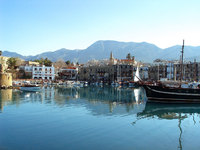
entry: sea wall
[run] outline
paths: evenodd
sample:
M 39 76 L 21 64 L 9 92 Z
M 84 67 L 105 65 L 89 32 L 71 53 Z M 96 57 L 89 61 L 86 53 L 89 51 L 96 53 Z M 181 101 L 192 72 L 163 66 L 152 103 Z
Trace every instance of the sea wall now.
M 10 73 L 0 73 L 0 86 L 1 88 L 5 88 L 12 87 L 12 74 Z

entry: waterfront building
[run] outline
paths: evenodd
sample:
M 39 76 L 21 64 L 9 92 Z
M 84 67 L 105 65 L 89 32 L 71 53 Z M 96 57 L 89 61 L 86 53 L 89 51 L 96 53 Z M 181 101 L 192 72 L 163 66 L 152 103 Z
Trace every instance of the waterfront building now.
M 92 82 L 105 82 L 110 83 L 114 81 L 128 81 L 133 80 L 134 74 L 135 74 L 138 63 L 136 62 L 134 57 L 132 57 L 129 53 L 126 58 L 127 59 L 115 59 L 113 56 L 112 52 L 111 52 L 109 60 L 103 60 L 99 61 L 95 60 L 88 62 L 87 64 L 80 68 L 79 73 L 79 79 L 82 80 Z M 140 73 L 143 80 L 147 80 L 148 76 L 148 66 L 143 64 L 142 64 L 140 68 Z
M 139 66 L 139 70 L 140 78 L 144 81 L 148 80 L 149 76 L 148 72 L 149 68 L 150 65 L 148 64 L 142 64 L 140 65 Z M 134 66 L 133 69 L 133 76 L 134 78 L 137 68 L 137 66 Z
M 92 66 L 84 66 L 80 68 L 79 73 L 79 80 L 87 81 L 92 82 L 99 82 L 101 81 L 106 82 L 110 82 L 112 78 L 117 78 L 115 77 L 114 76 L 114 70 L 113 66 L 105 65 L 96 65 Z
M 148 68 L 148 80 L 155 81 L 162 79 L 167 78 L 167 65 L 165 64 L 159 63 L 157 64 L 151 64 Z
M 73 66 L 69 66 L 67 67 L 63 67 L 59 70 L 58 75 L 61 79 L 72 80 L 73 80 L 77 79 L 78 73 L 78 67 Z
M 44 65 L 40 66 L 32 66 L 32 78 L 35 79 L 41 79 L 54 80 L 55 78 L 55 70 L 52 64 L 52 66 L 47 66 Z
M 23 61 L 23 62 L 19 67 L 19 69 L 18 78 L 22 78 L 31 79 L 33 75 L 33 66 L 39 66 L 39 62 L 27 61 Z
M 183 65 L 183 80 L 191 82 L 189 81 L 199 81 L 200 79 L 200 73 L 199 75 L 200 69 L 200 63 L 194 62 L 185 62 Z M 180 80 L 181 65 L 178 63 L 176 64 L 174 64 L 174 71 L 175 79 L 173 80 Z
M 180 62 L 178 61 L 169 61 L 166 63 L 159 63 L 150 65 L 148 73 L 149 75 L 149 80 L 155 81 L 164 79 L 168 80 L 172 80 L 176 81 L 180 80 L 181 66 Z M 196 81 L 200 81 L 200 62 L 184 62 L 183 67 L 183 80 L 189 82 Z

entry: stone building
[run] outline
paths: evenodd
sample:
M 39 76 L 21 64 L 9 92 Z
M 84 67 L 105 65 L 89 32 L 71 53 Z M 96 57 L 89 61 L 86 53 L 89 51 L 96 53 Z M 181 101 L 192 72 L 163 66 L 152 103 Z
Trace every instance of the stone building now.
M 7 61 L 10 57 L 1 56 L 0 54 L 0 62 L 1 72 L 5 72 L 8 67 Z
M 0 87 L 3 88 L 7 88 L 12 87 L 12 74 L 11 73 L 7 73 L 3 72 L 5 73 L 0 73 Z
M 112 80 L 112 78 L 117 78 L 115 77 L 114 76 L 114 67 L 112 66 L 107 65 L 103 66 L 98 66 L 94 65 L 96 66 L 84 66 L 80 68 L 79 73 L 78 79 L 83 81 L 96 82 L 101 82 L 99 81 L 107 82 L 111 82 Z
M 164 78 L 167 78 L 167 65 L 165 64 L 151 64 L 148 68 L 148 80 L 152 81 L 156 81 Z
M 78 67 L 73 66 L 69 66 L 67 67 L 63 67 L 59 70 L 58 75 L 60 79 L 71 80 L 76 80 L 78 76 Z
M 7 60 L 10 58 L 8 57 L 1 56 L 2 52 L 0 50 L 0 86 L 1 88 L 5 88 L 12 87 L 12 75 L 11 73 L 7 73 L 6 71 L 8 67 L 7 62 Z
M 114 81 L 128 81 L 133 80 L 134 75 L 136 71 L 137 66 L 137 62 L 136 62 L 134 57 L 132 57 L 129 53 L 126 58 L 127 59 L 115 59 L 113 56 L 112 51 L 110 55 L 109 61 L 105 60 L 105 63 L 98 63 L 98 61 L 94 61 L 95 63 L 93 64 L 89 63 L 89 65 L 86 65 L 84 66 L 79 69 L 79 80 L 87 81 L 92 82 L 101 82 L 99 81 L 110 83 Z M 140 68 L 140 73 L 143 80 L 147 80 L 148 76 L 148 67 L 144 65 L 141 67 Z
M 175 81 L 180 80 L 181 74 L 181 65 L 177 60 L 176 62 L 172 62 L 156 64 L 151 65 L 149 68 L 148 75 L 149 73 L 149 80 L 155 81 L 158 80 L 164 79 L 169 80 L 173 80 Z M 182 79 L 185 81 L 191 82 L 192 81 L 200 81 L 200 62 L 184 62 L 183 67 L 182 75 Z

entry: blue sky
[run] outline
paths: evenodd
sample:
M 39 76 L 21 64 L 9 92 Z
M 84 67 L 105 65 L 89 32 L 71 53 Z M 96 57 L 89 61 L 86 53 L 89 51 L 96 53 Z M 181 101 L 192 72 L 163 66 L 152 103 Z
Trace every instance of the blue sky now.
M 185 39 L 185 45 L 200 46 L 200 0 L 116 0 L 0 0 L 0 49 L 19 53 L 25 55 L 33 55 L 47 51 L 53 51 L 61 48 L 74 49 L 85 49 L 97 40 L 115 40 L 120 41 L 147 42 L 152 43 L 162 48 L 166 48 L 175 45 L 182 45 L 182 39 Z

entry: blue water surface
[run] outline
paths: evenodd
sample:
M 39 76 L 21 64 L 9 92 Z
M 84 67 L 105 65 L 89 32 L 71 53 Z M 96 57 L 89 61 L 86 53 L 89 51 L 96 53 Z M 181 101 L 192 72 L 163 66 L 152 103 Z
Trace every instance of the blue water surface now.
M 101 87 L 90 86 L 82 88 L 68 87 L 43 87 L 40 92 L 24 92 L 17 90 L 13 90 L 9 89 L 0 91 L 0 149 L 5 150 L 27 150 L 31 149 L 36 150 L 45 149 L 52 150 L 56 149 L 80 150 L 84 149 L 107 150 L 113 149 L 114 150 L 134 150 L 150 150 L 161 149 L 165 150 L 174 149 L 200 149 L 200 114 L 200 105 L 178 104 L 159 104 L 146 102 L 145 91 L 141 88 L 136 89 L 132 88 L 116 88 L 107 86 Z

